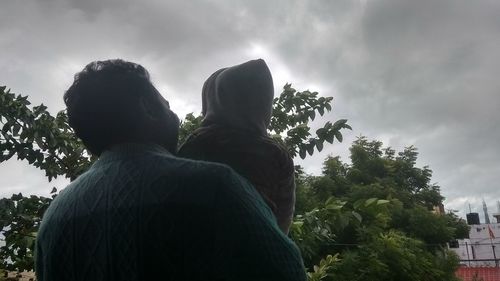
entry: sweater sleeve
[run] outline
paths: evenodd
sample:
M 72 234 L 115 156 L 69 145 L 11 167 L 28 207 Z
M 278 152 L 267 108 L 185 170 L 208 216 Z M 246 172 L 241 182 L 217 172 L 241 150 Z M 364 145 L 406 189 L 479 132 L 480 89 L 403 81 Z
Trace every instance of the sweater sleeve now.
M 274 197 L 272 199 L 276 206 L 276 210 L 274 212 L 276 216 L 279 226 L 285 234 L 288 234 L 291 223 L 292 222 L 295 208 L 295 173 L 293 161 L 286 149 L 277 145 L 279 153 L 274 157 L 278 162 L 274 168 L 276 174 L 275 179 L 272 183 L 274 183 L 273 192 Z
M 45 280 L 44 271 L 43 260 L 43 256 L 42 249 L 40 243 L 36 242 L 35 262 L 35 271 L 37 276 L 37 280 L 40 281 L 41 281 Z
M 279 226 L 284 233 L 288 234 L 293 218 L 295 207 L 295 184 L 293 172 L 291 176 L 284 177 L 282 181 L 278 183 L 277 189 L 279 190 L 275 199 L 277 203 L 277 208 L 275 212 Z
M 217 263 L 222 267 L 216 270 L 222 273 L 221 280 L 248 280 L 301 281 L 306 280 L 304 267 L 300 253 L 295 244 L 282 232 L 274 219 L 271 211 L 254 188 L 244 179 L 233 173 L 229 173 L 224 180 L 223 186 L 218 190 L 216 209 L 216 248 L 219 249 L 215 256 L 221 260 Z

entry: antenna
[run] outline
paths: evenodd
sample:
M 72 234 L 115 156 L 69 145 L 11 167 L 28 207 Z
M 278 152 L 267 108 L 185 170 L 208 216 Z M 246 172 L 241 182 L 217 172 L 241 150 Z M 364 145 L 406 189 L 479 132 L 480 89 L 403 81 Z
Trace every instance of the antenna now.
M 486 224 L 490 224 L 490 219 L 488 213 L 487 206 L 484 200 L 484 197 L 483 200 L 483 209 L 485 218 L 485 222 Z

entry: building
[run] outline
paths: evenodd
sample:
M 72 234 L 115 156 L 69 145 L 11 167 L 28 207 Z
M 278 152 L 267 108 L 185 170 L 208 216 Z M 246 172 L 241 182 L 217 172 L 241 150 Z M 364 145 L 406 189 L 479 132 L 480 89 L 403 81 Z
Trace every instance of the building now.
M 492 215 L 498 220 L 494 223 L 490 223 L 488 212 L 483 200 L 483 208 L 486 223 L 482 223 L 480 222 L 478 213 L 472 213 L 467 214 L 467 222 L 470 227 L 469 238 L 454 241 L 449 244 L 450 250 L 454 251 L 459 256 L 462 265 L 473 267 L 492 266 L 499 266 L 500 256 L 500 212 Z
M 465 239 L 459 240 L 455 243 L 450 243 L 450 250 L 454 251 L 459 257 L 461 261 L 461 264 L 469 266 L 497 266 L 500 255 L 500 223 L 494 223 L 490 224 L 483 224 L 471 225 L 470 234 L 469 239 Z

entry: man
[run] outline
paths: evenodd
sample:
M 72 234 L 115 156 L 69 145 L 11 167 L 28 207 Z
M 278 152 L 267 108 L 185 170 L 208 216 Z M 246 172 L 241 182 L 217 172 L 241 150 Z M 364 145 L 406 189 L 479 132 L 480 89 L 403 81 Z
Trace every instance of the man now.
M 57 196 L 45 214 L 37 237 L 36 270 L 38 280 L 260 280 L 305 280 L 304 268 L 297 248 L 279 229 L 270 210 L 252 186 L 227 166 L 177 158 L 171 154 L 176 150 L 179 121 L 167 103 L 150 82 L 148 73 L 142 66 L 120 60 L 91 62 L 76 76 L 73 84 L 64 95 L 70 125 L 89 150 L 100 157 L 89 170 L 78 178 Z

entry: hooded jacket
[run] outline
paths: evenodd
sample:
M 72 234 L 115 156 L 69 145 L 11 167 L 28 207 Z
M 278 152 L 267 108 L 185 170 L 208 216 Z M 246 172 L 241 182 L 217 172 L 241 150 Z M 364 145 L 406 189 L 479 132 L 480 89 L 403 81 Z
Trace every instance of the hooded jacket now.
M 202 92 L 202 113 L 204 117 L 201 127 L 191 134 L 179 150 L 179 155 L 183 157 L 227 164 L 252 183 L 273 211 L 279 226 L 287 234 L 293 217 L 295 198 L 294 169 L 293 161 L 286 148 L 268 136 L 267 131 L 272 115 L 272 105 L 274 93 L 271 73 L 263 59 L 258 59 L 231 67 L 218 70 L 209 77 L 204 84 Z

